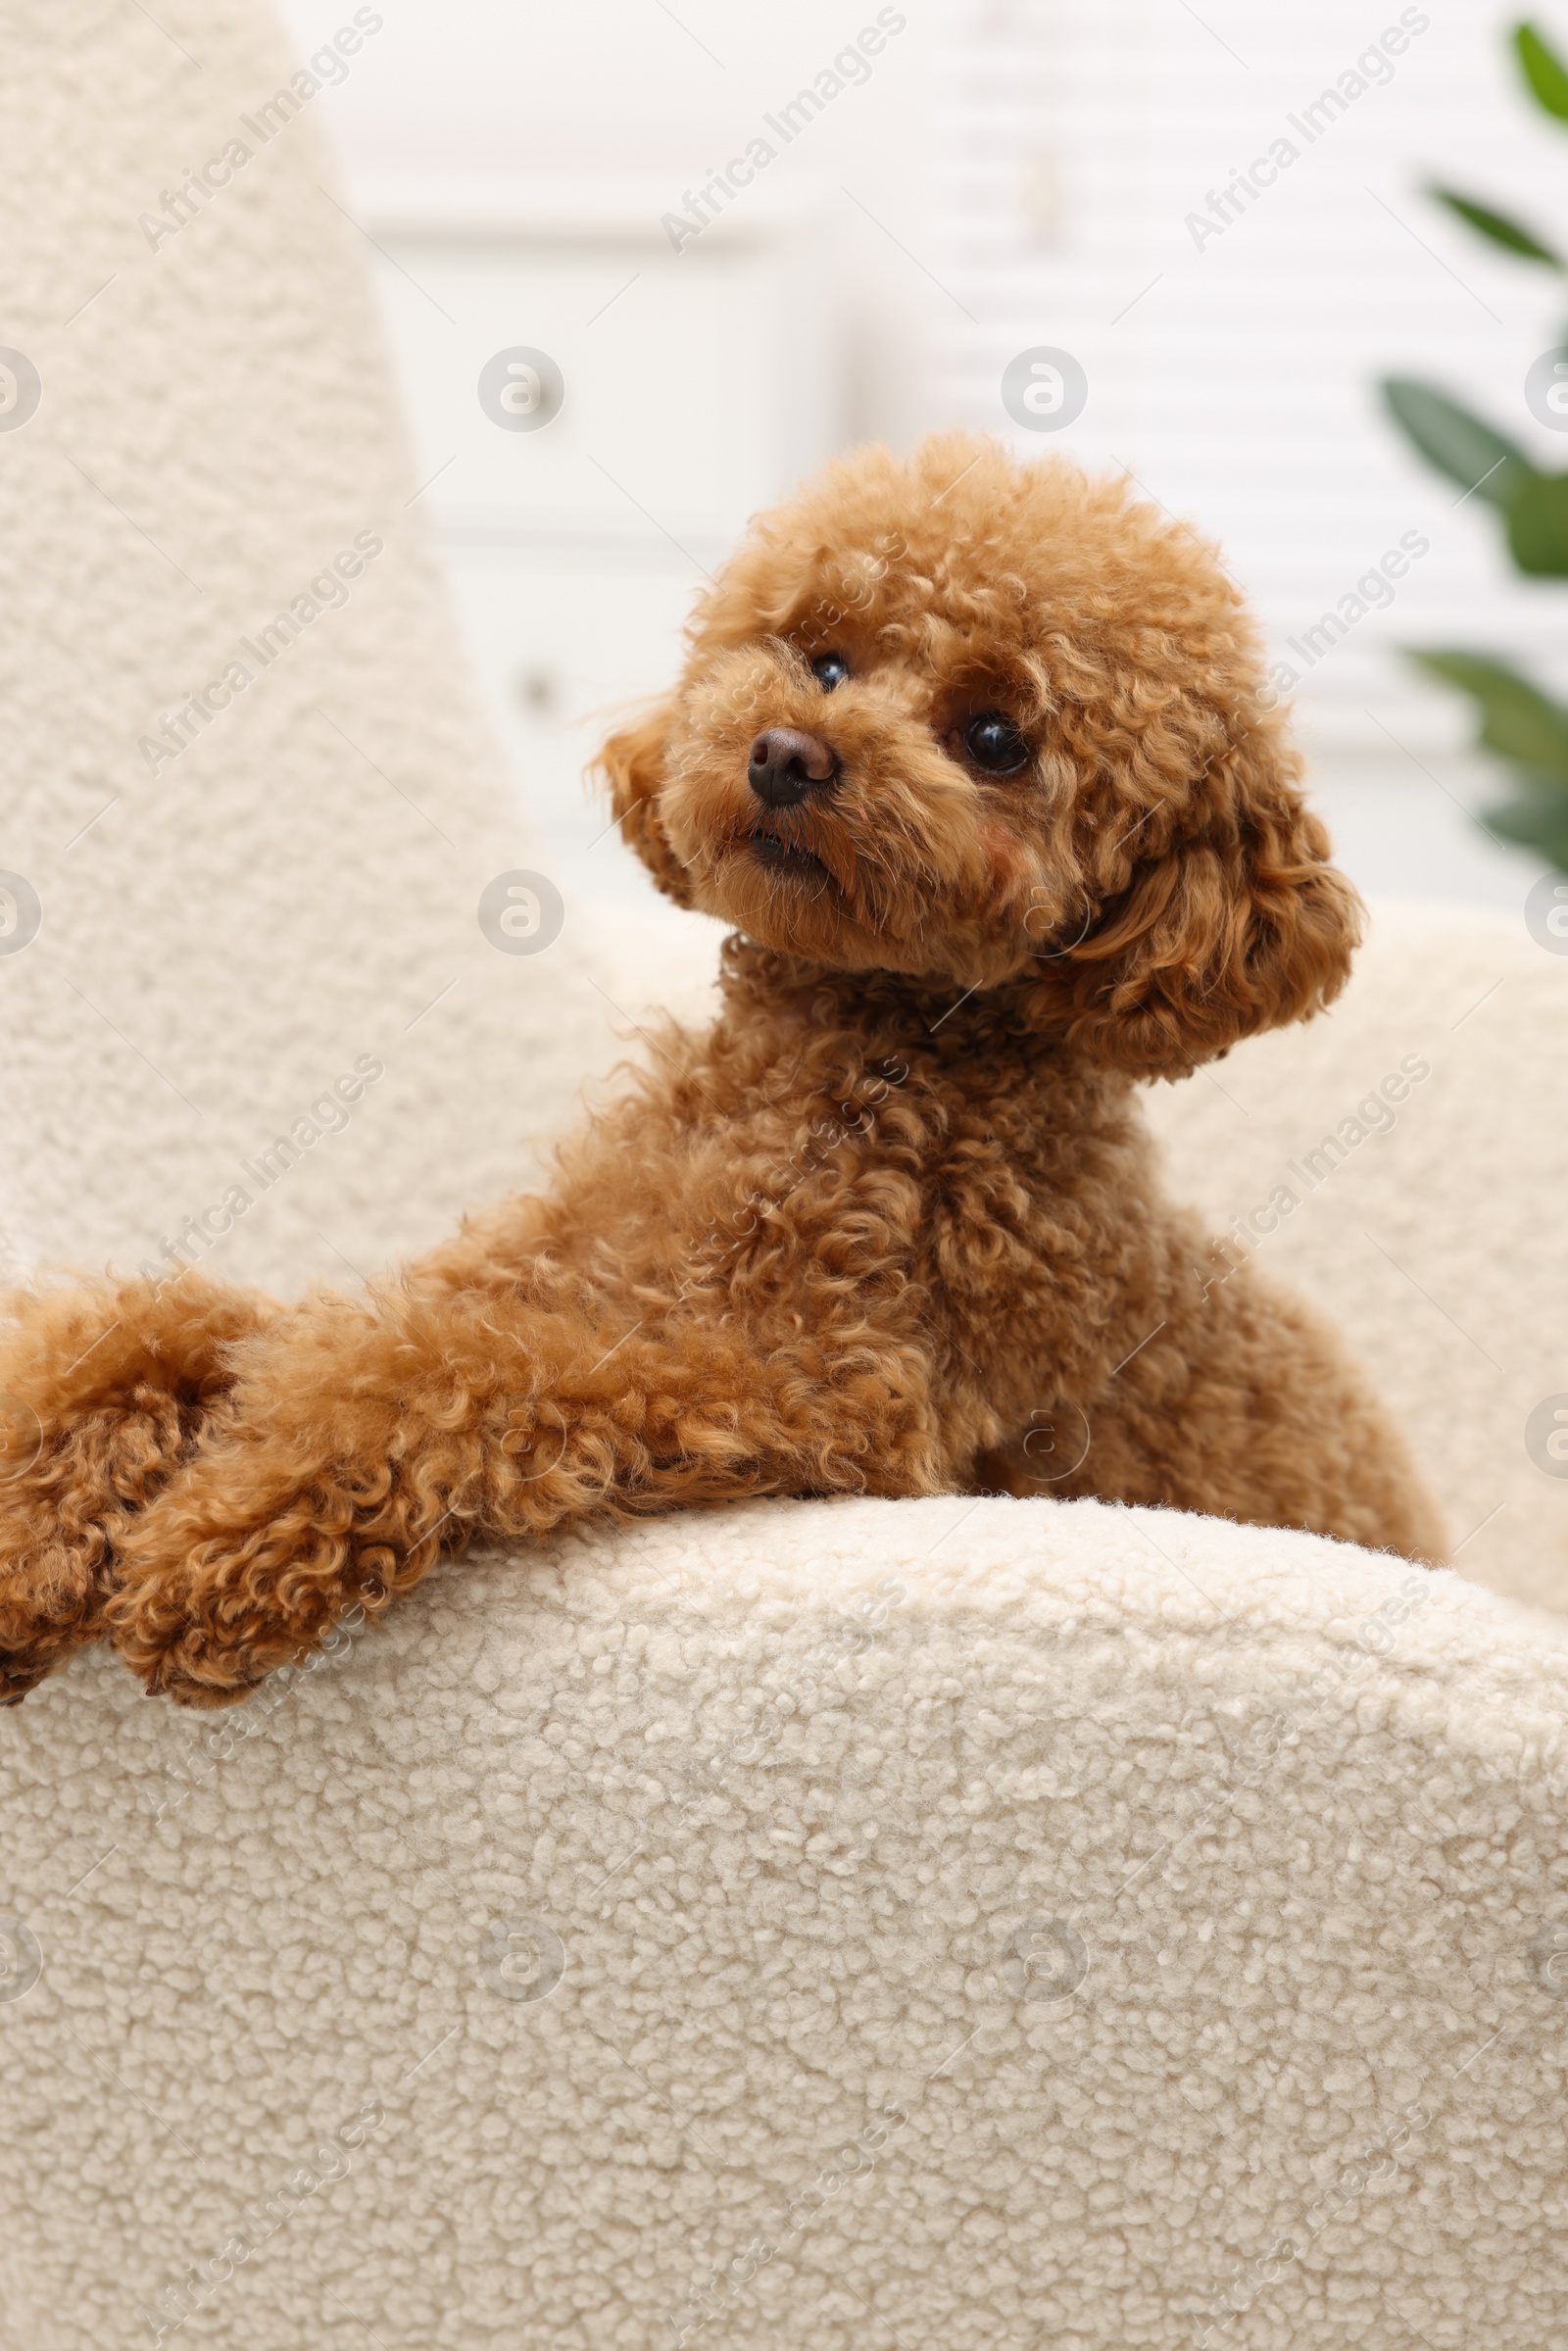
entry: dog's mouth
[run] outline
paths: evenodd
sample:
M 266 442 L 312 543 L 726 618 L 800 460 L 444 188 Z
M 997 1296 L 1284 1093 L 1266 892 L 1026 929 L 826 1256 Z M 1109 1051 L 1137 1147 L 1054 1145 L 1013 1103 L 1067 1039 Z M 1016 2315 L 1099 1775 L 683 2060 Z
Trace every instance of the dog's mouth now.
M 741 838 L 739 845 L 743 853 L 770 875 L 787 878 L 838 893 L 839 884 L 825 861 L 802 843 L 775 830 L 764 819 Z

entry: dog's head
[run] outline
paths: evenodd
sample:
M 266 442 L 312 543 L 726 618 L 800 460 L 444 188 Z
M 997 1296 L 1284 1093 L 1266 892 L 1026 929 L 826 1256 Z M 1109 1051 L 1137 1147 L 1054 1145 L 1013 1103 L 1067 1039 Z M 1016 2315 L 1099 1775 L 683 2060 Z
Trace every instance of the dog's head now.
M 1299 763 L 1264 696 L 1257 641 L 1239 596 L 1210 549 L 1116 482 L 1092 482 L 1058 462 L 1020 466 L 998 445 L 955 434 L 931 438 L 906 462 L 877 448 L 829 465 L 794 503 L 761 517 L 695 612 L 683 675 L 670 700 L 609 742 L 603 755 L 623 831 L 671 897 L 725 917 L 760 944 L 838 969 L 892 970 L 962 992 L 1006 987 L 1033 1028 L 1073 1038 L 1102 1063 L 1141 1074 L 1179 1075 L 1251 1032 L 1312 1013 L 1340 989 L 1357 937 L 1358 900 L 1327 860 L 1327 837 L 1298 793 Z

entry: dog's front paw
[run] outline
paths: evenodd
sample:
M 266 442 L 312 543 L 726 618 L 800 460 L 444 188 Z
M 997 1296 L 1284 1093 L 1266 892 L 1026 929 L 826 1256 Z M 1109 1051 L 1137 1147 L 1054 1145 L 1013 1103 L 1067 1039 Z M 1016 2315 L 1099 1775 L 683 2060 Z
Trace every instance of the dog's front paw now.
M 339 1472 L 323 1469 L 303 1477 L 285 1448 L 268 1445 L 252 1428 L 228 1432 L 191 1463 L 124 1537 L 122 1586 L 105 1608 L 106 1630 L 120 1654 L 152 1693 L 184 1705 L 214 1707 L 233 1703 L 278 1667 L 307 1655 L 359 1599 L 377 1606 L 391 1578 L 391 1551 L 368 1536 L 365 1521 L 377 1513 Z
M 254 1609 L 232 1595 L 215 1571 L 219 1561 L 204 1556 L 153 1578 L 147 1577 L 148 1547 L 142 1541 L 134 1567 L 137 1580 L 112 1596 L 105 1610 L 105 1629 L 116 1649 L 151 1696 L 164 1696 L 180 1705 L 214 1708 L 238 1702 L 274 1667 L 301 1653 L 302 1641 L 274 1629 L 270 1635 Z
M 176 1487 L 169 1508 L 149 1514 L 126 1543 L 125 1584 L 107 1605 L 105 1622 L 114 1646 L 151 1693 L 192 1706 L 220 1706 L 237 1701 L 278 1665 L 294 1662 L 328 1629 L 333 1613 L 327 1584 L 333 1564 L 341 1567 L 346 1545 L 324 1543 L 306 1501 L 283 1502 L 264 1523 L 216 1524 L 213 1509 L 201 1512 L 199 1535 L 190 1525 L 190 1504 Z M 304 1574 L 289 1575 L 308 1558 Z
M 0 1333 L 0 1703 L 15 1703 L 77 1647 L 102 1636 L 106 1609 L 119 1582 L 121 1545 L 136 1515 L 156 1499 L 181 1465 L 226 1381 L 225 1348 L 265 1318 L 261 1301 L 202 1285 L 159 1287 L 140 1281 L 13 1293 Z
M 442 1549 L 456 1549 L 486 1507 L 484 1438 L 472 1401 L 442 1357 L 427 1367 L 368 1308 L 318 1299 L 299 1309 L 247 1354 L 244 1373 L 193 1455 L 159 1498 L 128 1528 L 121 1549 L 122 1586 L 106 1611 L 110 1639 L 149 1690 L 194 1706 L 229 1703 L 280 1665 L 302 1660 L 360 1599 L 374 1607 L 416 1583 Z
M 160 1490 L 178 1462 L 185 1439 L 178 1407 L 169 1396 L 149 1392 L 81 1411 L 60 1423 L 15 1392 L 0 1400 L 0 1702 L 15 1703 L 75 1649 L 102 1635 L 104 1609 L 115 1587 L 118 1542 L 140 1503 Z
M 13 1604 L 0 1600 L 0 1705 L 16 1706 L 78 1642 L 68 1638 L 62 1639 L 53 1626 L 17 1609 Z

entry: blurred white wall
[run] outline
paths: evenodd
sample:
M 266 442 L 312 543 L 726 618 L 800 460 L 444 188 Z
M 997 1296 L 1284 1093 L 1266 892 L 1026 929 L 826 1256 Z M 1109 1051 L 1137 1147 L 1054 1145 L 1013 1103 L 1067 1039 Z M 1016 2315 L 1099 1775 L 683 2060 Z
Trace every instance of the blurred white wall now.
M 1275 656 L 1298 670 L 1301 726 L 1343 859 L 1372 894 L 1518 905 L 1539 867 L 1469 820 L 1498 781 L 1470 751 L 1466 710 L 1400 664 L 1400 644 L 1472 643 L 1521 655 L 1565 687 L 1564 589 L 1520 586 L 1501 558 L 1492 513 L 1424 471 L 1383 417 L 1373 386 L 1385 370 L 1433 374 L 1561 464 L 1522 402 L 1523 370 L 1559 329 L 1551 280 L 1481 247 L 1422 197 L 1432 171 L 1541 220 L 1568 213 L 1568 145 L 1516 93 L 1501 15 L 1351 0 L 944 0 L 881 10 L 881 48 L 844 58 L 878 7 L 610 0 L 570 13 L 394 0 L 342 83 L 321 95 L 343 157 L 346 204 L 370 236 L 440 536 L 472 650 L 526 795 L 576 887 L 606 895 L 639 886 L 575 781 L 608 707 L 664 681 L 688 598 L 743 519 L 824 448 L 958 419 L 1135 474 L 1151 495 L 1213 535 L 1263 615 Z M 540 434 L 497 431 L 474 394 L 483 361 L 510 345 L 550 350 L 568 382 L 560 417 Z M 1006 362 L 1041 345 L 1070 352 L 1088 383 L 1083 413 L 1056 436 L 1017 428 L 1000 397 Z M 1396 592 L 1310 666 L 1289 647 L 1392 548 L 1426 541 Z M 677 254 L 662 222 L 760 136 L 775 154 Z M 1223 233 L 1196 235 L 1188 218 L 1282 137 L 1298 155 Z M 336 0 L 287 0 L 285 14 L 307 53 L 350 13 Z M 786 141 L 780 113 L 822 74 L 845 85 Z M 1366 85 L 1328 122 L 1303 111 L 1347 74 Z

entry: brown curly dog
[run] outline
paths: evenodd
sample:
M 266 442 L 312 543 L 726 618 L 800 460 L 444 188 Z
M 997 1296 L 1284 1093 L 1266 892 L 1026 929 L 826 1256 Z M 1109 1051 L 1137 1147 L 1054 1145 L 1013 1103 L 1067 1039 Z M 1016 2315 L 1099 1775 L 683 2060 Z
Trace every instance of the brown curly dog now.
M 564 1150 L 555 1189 L 489 1209 L 435 1253 L 357 1299 L 320 1293 L 292 1307 L 183 1277 L 22 1296 L 0 1355 L 13 1445 L 0 1511 L 0 1673 L 16 1696 L 78 1643 L 105 1633 L 153 1692 L 220 1705 L 310 1648 L 356 1599 L 379 1610 L 448 1551 L 743 1495 L 1010 1492 L 1165 1504 L 1440 1558 L 1444 1533 L 1402 1444 L 1331 1335 L 1298 1301 L 1214 1252 L 1195 1220 L 1166 1204 L 1135 1097 L 1139 1080 L 1180 1077 L 1251 1033 L 1313 1013 L 1343 985 L 1359 910 L 1298 789 L 1298 764 L 1262 694 L 1255 635 L 1213 555 L 1114 484 L 949 434 L 904 462 L 879 449 L 831 465 L 797 502 L 762 518 L 698 609 L 676 692 L 602 754 L 625 833 L 670 897 L 728 918 L 720 1017 L 706 1035 L 669 1030 L 656 1066 Z

